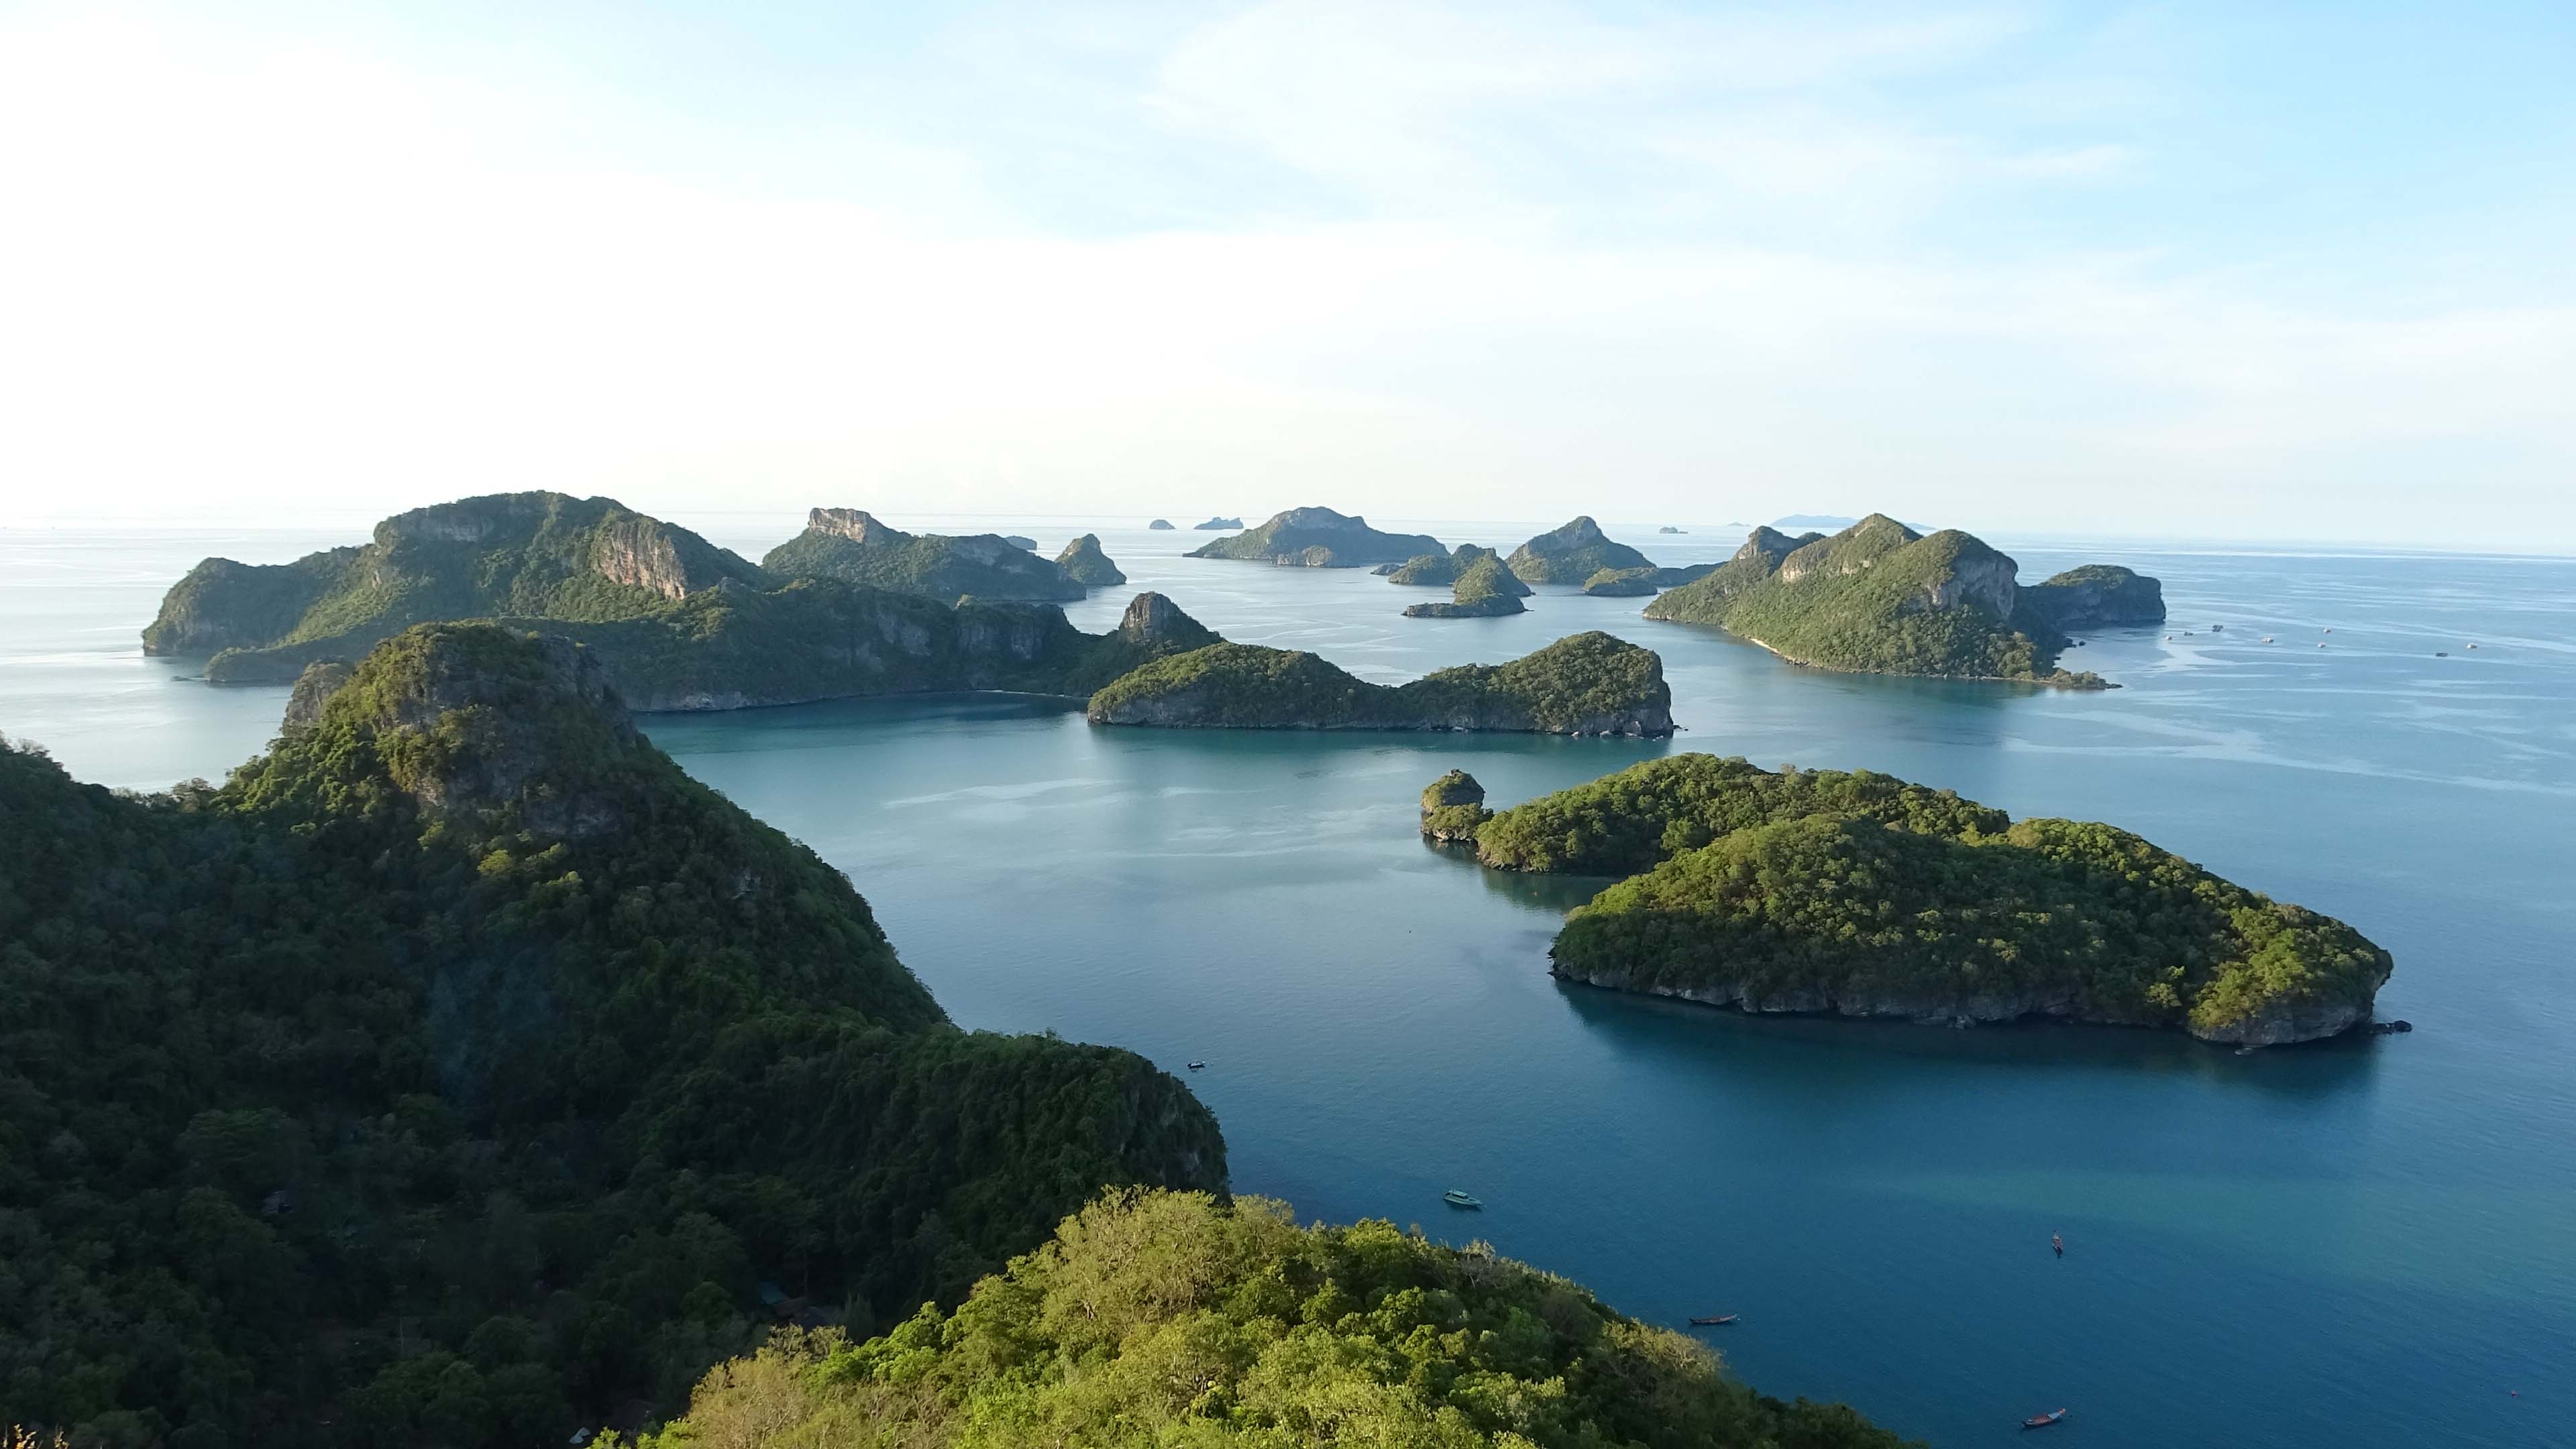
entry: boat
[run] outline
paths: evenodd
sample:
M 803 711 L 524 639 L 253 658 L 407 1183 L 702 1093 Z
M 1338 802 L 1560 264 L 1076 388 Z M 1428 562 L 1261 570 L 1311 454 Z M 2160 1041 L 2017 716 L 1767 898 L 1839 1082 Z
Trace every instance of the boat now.
M 1187 1069 L 1194 1071 L 1204 1069 L 1207 1064 L 1203 1061 L 1192 1060 L 1186 1064 Z
M 2025 1418 L 2021 1425 L 2025 1430 L 2051 1426 L 2060 1422 L 2067 1414 L 2068 1410 L 2062 1407 L 2054 1411 Z
M 1741 1315 L 1731 1313 L 1717 1316 L 1694 1316 L 1689 1319 L 1690 1324 L 1697 1326 L 1715 1326 L 1735 1323 Z
M 1444 1201 L 1453 1207 L 1473 1209 L 1480 1209 L 1483 1205 L 1480 1199 L 1462 1190 L 1452 1188 L 1443 1193 Z

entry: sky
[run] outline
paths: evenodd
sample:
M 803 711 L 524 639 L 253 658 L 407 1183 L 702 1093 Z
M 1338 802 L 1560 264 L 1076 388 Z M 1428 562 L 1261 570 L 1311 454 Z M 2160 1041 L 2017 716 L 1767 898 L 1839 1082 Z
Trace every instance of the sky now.
M 2576 5 L 1737 5 L 1278 0 L 1247 4 L 278 3 L 0 4 L 0 524 L 66 517 L 264 523 L 367 517 L 472 493 L 552 487 L 666 514 L 733 508 L 1254 517 L 1308 502 L 1393 518 L 1729 520 L 1872 511 L 1976 530 L 2576 548 Z

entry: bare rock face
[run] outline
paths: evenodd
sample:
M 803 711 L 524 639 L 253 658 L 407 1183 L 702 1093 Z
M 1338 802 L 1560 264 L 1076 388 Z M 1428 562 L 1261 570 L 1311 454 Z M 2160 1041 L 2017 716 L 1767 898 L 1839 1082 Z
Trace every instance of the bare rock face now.
M 1218 636 L 1194 619 L 1163 594 L 1149 591 L 1136 596 L 1125 610 L 1115 633 L 1127 642 L 1161 652 L 1186 651 L 1219 642 Z
M 344 661 L 328 660 L 310 663 L 295 681 L 281 724 L 281 734 L 290 737 L 302 734 L 318 721 L 323 703 L 353 676 L 355 667 Z
M 1921 609 L 1938 610 L 1970 605 L 1982 607 L 1999 620 L 2012 619 L 2018 593 L 2017 563 L 2010 557 L 1969 539 L 1949 568 L 1947 575 L 1928 584 L 1914 606 Z
M 593 537 L 590 561 L 593 569 L 613 582 L 648 589 L 670 600 L 685 597 L 694 586 L 671 534 L 655 521 L 637 515 L 601 526 Z
M 495 625 L 434 625 L 408 632 L 370 657 L 364 674 L 371 726 L 398 784 L 432 816 L 515 808 L 525 829 L 543 839 L 590 839 L 622 829 L 629 820 L 628 792 L 618 786 L 619 765 L 647 747 L 600 664 L 581 646 L 561 637 L 522 635 Z
M 812 530 L 845 538 L 861 544 L 890 545 L 907 541 L 914 536 L 884 524 L 865 510 L 816 507 L 809 510 L 807 527 Z

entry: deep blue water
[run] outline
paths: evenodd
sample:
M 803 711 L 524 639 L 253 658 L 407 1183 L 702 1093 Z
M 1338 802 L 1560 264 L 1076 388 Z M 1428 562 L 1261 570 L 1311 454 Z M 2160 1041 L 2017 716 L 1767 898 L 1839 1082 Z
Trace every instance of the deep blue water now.
M 1882 1422 L 1945 1446 L 2005 1440 L 2023 1413 L 2072 1406 L 2056 1441 L 2107 1446 L 2576 1443 L 2576 639 L 2576 560 L 2005 540 L 2029 579 L 2092 558 L 2160 575 L 2175 614 L 2167 630 L 2101 631 L 2069 660 L 2128 686 L 2092 695 L 1814 674 L 1707 631 L 1640 620 L 1637 603 L 1544 590 L 1513 620 L 1402 620 L 1410 592 L 1364 574 L 1180 560 L 1202 535 L 1100 530 L 1132 581 L 1071 610 L 1103 628 L 1135 588 L 1158 587 L 1232 639 L 1313 649 L 1373 679 L 1513 655 L 1594 626 L 1661 650 L 1687 734 L 1668 742 L 1094 730 L 1057 703 L 980 695 L 646 719 L 651 736 L 693 772 L 850 872 L 913 967 L 961 1023 L 1122 1043 L 1180 1069 L 1225 1123 L 1237 1190 L 1287 1197 L 1307 1217 L 1387 1216 L 1453 1239 L 1479 1235 L 1653 1320 L 1741 1311 L 1714 1339 L 1745 1378 L 1776 1394 L 1848 1398 Z M 1741 1016 L 1557 985 L 1542 969 L 1557 915 L 1599 883 L 1492 876 L 1420 844 L 1412 799 L 1433 774 L 1463 764 L 1505 805 L 1671 748 L 1891 771 L 2014 810 L 2112 820 L 2257 888 L 2349 919 L 2398 957 L 2380 1008 L 2418 1031 L 2245 1056 L 2158 1034 L 2082 1028 L 1945 1029 Z M 345 536 L 173 537 L 0 531 L 0 730 L 46 742 L 80 776 L 139 787 L 223 772 L 272 732 L 282 690 L 213 691 L 132 650 L 162 587 L 209 547 L 264 562 Z M 1673 563 L 1723 553 L 1732 538 L 1612 529 Z M 754 556 L 793 521 L 691 520 Z M 1446 539 L 1512 544 L 1535 526 L 1420 525 Z M 1004 520 L 1053 552 L 1070 529 Z M 1473 1216 L 1440 1205 L 1453 1184 L 1490 1204 Z

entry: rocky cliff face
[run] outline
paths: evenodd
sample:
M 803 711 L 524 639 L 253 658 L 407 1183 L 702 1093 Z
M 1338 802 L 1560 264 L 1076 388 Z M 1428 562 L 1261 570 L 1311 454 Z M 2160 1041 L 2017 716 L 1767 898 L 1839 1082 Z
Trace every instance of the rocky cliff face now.
M 1069 543 L 1054 561 L 1068 578 L 1088 588 L 1120 586 L 1128 579 L 1105 553 L 1096 534 L 1085 534 Z
M 323 703 L 353 676 L 354 666 L 344 661 L 316 661 L 307 666 L 296 679 L 281 722 L 281 734 L 290 737 L 303 733 L 318 721 Z
M 1954 550 L 1950 565 L 1919 588 L 1910 606 L 1919 610 L 1937 610 L 1971 606 L 1981 608 L 1999 621 L 2013 618 L 2018 593 L 2016 561 L 1966 534 L 1951 530 L 1930 536 L 1932 542 L 1948 542 Z
M 671 533 L 656 520 L 633 516 L 605 524 L 594 533 L 589 560 L 593 570 L 613 582 L 650 591 L 670 600 L 685 597 L 693 588 L 713 585 L 717 578 L 693 578 Z
M 1184 652 L 1220 642 L 1219 637 L 1178 607 L 1170 598 L 1158 592 L 1149 591 L 1136 595 L 1123 613 L 1115 634 L 1123 641 L 1158 654 Z
M 812 531 L 846 539 L 859 544 L 886 546 L 910 541 L 914 536 L 884 524 L 865 511 L 856 509 L 815 507 L 809 510 L 807 528 Z

